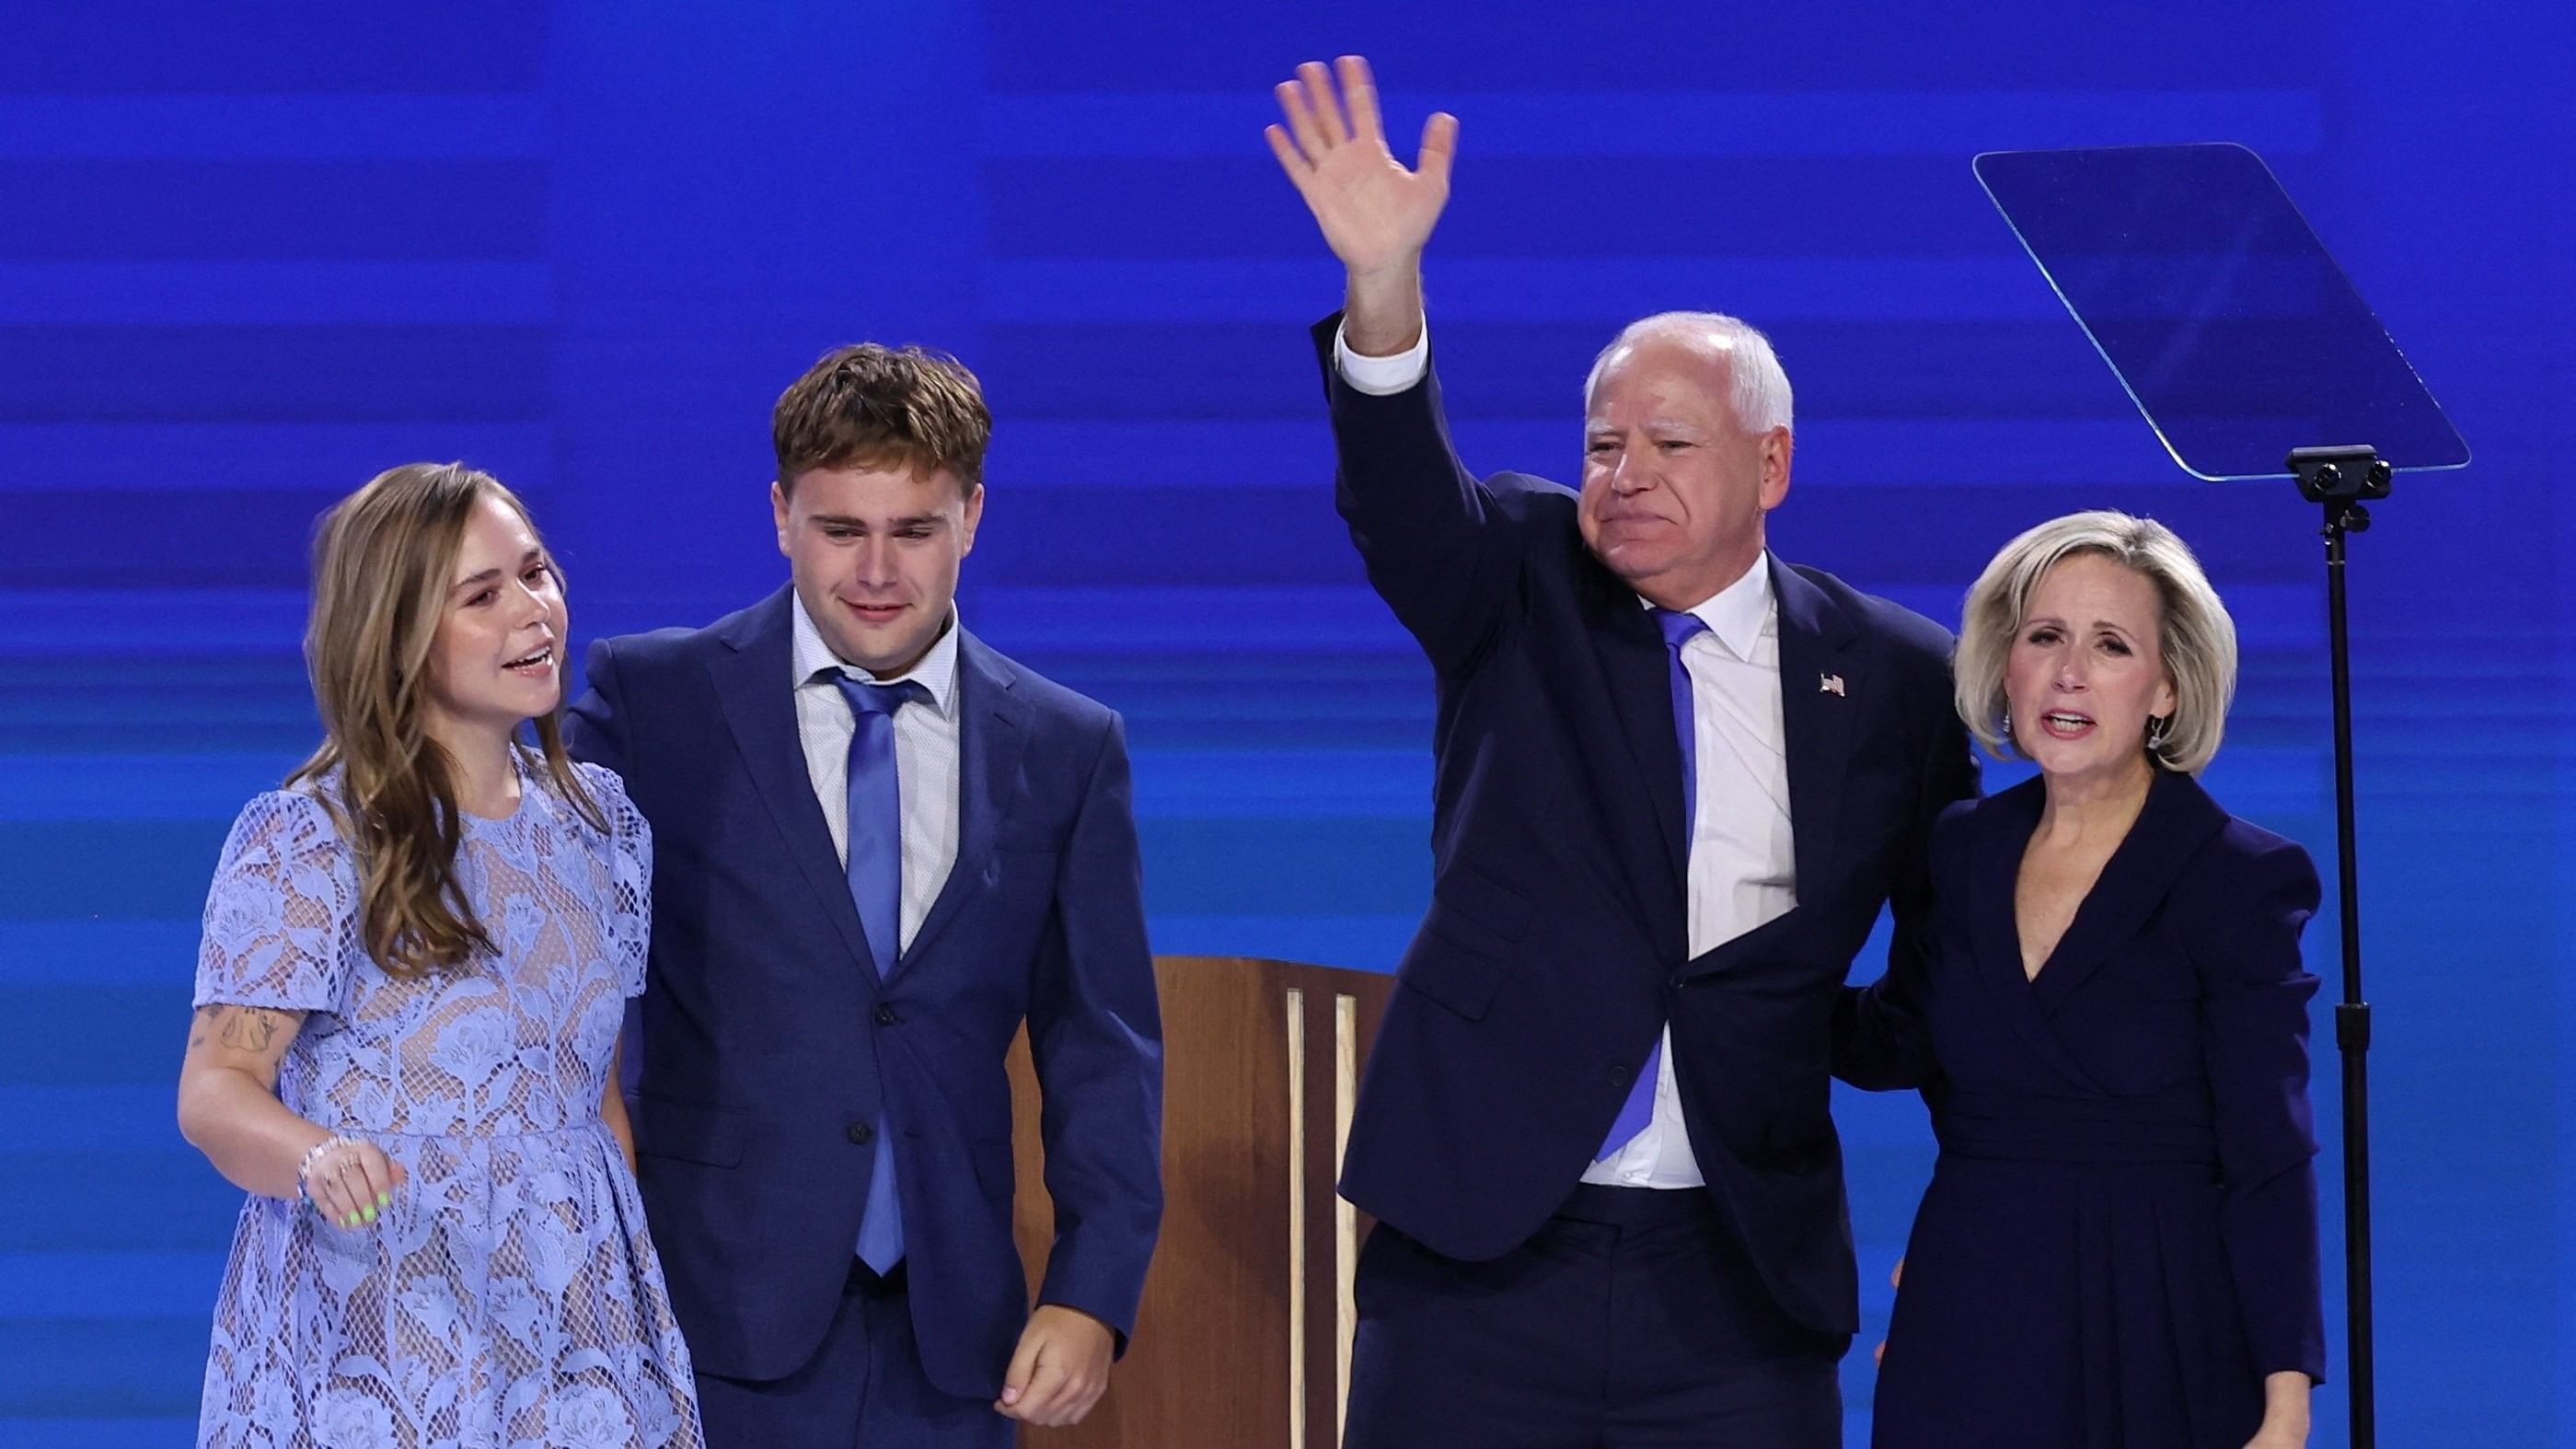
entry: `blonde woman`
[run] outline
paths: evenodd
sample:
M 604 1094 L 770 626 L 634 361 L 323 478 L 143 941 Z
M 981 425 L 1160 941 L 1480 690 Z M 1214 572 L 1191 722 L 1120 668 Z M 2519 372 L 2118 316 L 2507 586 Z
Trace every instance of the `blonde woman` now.
M 1873 1443 L 1883 1449 L 2294 1449 L 2307 1441 L 2310 1385 L 2324 1374 L 2306 1009 L 2317 982 L 2301 968 L 2299 932 L 2320 899 L 2317 875 L 2300 846 L 2231 816 L 2195 780 L 2218 749 L 2237 671 L 2234 626 L 2186 546 L 2159 523 L 2098 511 L 2042 523 L 2005 547 L 1969 592 L 1956 658 L 1957 708 L 1988 749 L 2036 762 L 2035 780 L 1950 810 L 1931 836 L 1934 935 L 1921 967 L 1844 996 L 1836 1071 L 1861 1086 L 1922 1088 L 1942 1148 L 1910 1240 L 1878 1383 Z
M 216 1310 L 198 1440 L 205 1446 L 695 1446 L 701 1441 L 688 1358 L 641 1215 L 614 1056 L 626 1001 L 643 986 L 651 841 L 615 776 L 568 759 L 558 733 L 567 620 L 560 578 L 521 503 L 494 478 L 453 464 L 388 470 L 330 510 L 318 535 L 307 658 L 325 738 L 311 760 L 244 809 L 225 844 L 209 896 L 178 1104 L 181 1129 L 225 1176 L 248 1192 Z

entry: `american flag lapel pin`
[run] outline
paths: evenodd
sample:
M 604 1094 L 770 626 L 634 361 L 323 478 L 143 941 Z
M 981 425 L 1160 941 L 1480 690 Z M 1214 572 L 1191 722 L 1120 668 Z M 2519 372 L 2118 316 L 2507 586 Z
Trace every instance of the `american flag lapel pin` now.
M 1838 674 L 1821 674 L 1819 681 L 1820 692 L 1833 694 L 1838 697 L 1847 697 L 1843 678 Z

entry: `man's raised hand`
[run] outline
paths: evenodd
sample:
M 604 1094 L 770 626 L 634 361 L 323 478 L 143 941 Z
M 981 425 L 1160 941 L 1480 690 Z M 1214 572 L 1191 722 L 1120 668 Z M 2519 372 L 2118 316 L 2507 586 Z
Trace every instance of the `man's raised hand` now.
M 1375 85 L 1365 59 L 1347 55 L 1338 61 L 1340 85 L 1322 62 L 1307 62 L 1275 91 L 1287 124 L 1267 126 L 1265 136 L 1278 160 L 1316 218 L 1328 244 L 1350 273 L 1351 342 L 1363 351 L 1361 333 L 1391 327 L 1409 333 L 1419 319 L 1418 268 L 1420 255 L 1446 202 L 1457 129 L 1455 117 L 1437 112 L 1426 121 L 1416 166 L 1409 170 L 1393 157 L 1385 140 Z

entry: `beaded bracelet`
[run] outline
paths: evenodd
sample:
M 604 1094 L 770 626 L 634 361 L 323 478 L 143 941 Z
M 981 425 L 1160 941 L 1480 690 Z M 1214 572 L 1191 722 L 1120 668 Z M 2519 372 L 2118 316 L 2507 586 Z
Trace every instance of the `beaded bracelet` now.
M 320 1211 L 319 1204 L 312 1197 L 308 1180 L 311 1169 L 323 1154 L 336 1147 L 353 1147 L 359 1145 L 358 1140 L 343 1135 L 334 1135 L 314 1145 L 303 1157 L 298 1166 L 296 1175 L 299 1195 L 316 1210 Z

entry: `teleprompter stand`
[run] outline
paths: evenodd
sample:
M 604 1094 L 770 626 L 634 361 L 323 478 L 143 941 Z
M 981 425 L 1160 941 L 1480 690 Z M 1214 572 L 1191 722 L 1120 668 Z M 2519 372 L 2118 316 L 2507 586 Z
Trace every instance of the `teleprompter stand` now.
M 2367 1056 L 2372 1020 L 2362 987 L 2346 554 L 2348 537 L 2370 526 L 2367 504 L 2389 498 L 2394 472 L 2460 469 L 2469 451 L 2405 358 L 2259 157 L 2241 146 L 2218 144 L 1987 153 L 1976 158 L 1976 174 L 2061 299 L 2111 367 L 2179 467 L 2211 481 L 2291 476 L 2324 516 L 2343 993 L 2334 1015 L 2342 1072 L 2349 1443 L 2375 1449 Z

